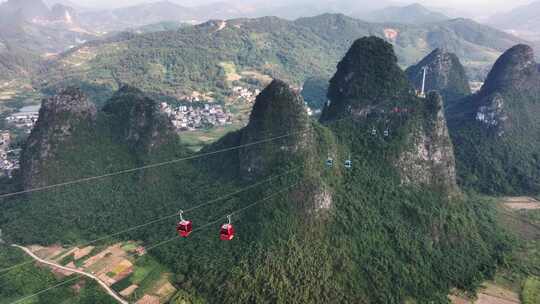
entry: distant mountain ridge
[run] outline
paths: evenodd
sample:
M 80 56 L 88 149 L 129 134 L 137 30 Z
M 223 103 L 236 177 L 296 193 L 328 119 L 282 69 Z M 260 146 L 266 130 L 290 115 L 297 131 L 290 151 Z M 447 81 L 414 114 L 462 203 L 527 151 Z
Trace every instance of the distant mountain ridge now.
M 435 22 L 439 22 L 451 19 L 451 18 L 441 13 L 429 10 L 429 9 L 417 3 L 405 6 L 392 6 L 382 9 L 358 15 L 358 17 L 367 21 L 375 22 L 388 23 L 418 24 Z
M 74 8 L 61 4 L 55 4 L 50 8 L 41 0 L 8 0 L 8 1 L 0 4 L 0 16 L 11 19 L 10 22 L 13 22 L 14 19 L 19 19 L 18 23 L 23 21 L 35 23 L 54 22 L 64 22 L 67 24 L 71 24 L 76 23 L 77 13 Z M 4 27 L 9 24 L 4 23 Z M 0 25 L 3 23 L 0 20 Z
M 110 10 L 99 10 L 83 12 L 80 18 L 85 27 L 94 28 L 100 31 L 120 31 L 129 28 L 137 27 L 166 21 L 189 22 L 201 22 L 203 17 L 196 8 L 184 7 L 169 1 L 159 1 L 153 3 L 143 4 Z
M 34 18 L 39 17 L 47 16 L 49 13 L 49 9 L 42 0 L 7 0 L 9 1 L 0 4 L 0 16 L 4 17 L 17 14 L 25 20 L 30 20 Z
M 339 14 L 326 14 L 318 16 L 290 21 L 273 17 L 249 19 L 217 20 L 172 31 L 139 35 L 113 37 L 106 40 L 89 43 L 82 47 L 93 55 L 91 62 L 77 55 L 81 50 L 75 49 L 51 62 L 49 68 L 40 75 L 46 88 L 60 87 L 64 82 L 81 83 L 92 91 L 104 93 L 97 98 L 102 102 L 110 97 L 110 93 L 117 89 L 117 81 L 137 86 L 148 93 L 173 98 L 189 95 L 194 91 L 211 91 L 226 97 L 231 84 L 222 63 L 233 64 L 240 78 L 234 82 L 245 86 L 257 84 L 262 77 L 278 78 L 300 87 L 310 77 L 329 79 L 340 57 L 345 53 L 351 42 L 360 37 L 376 35 L 393 44 L 401 66 L 405 67 L 416 63 L 435 48 L 445 48 L 470 63 L 466 68 L 473 79 L 483 78 L 483 70 L 494 62 L 501 52 L 522 41 L 518 38 L 465 19 L 457 19 L 419 26 L 390 24 L 369 23 Z M 152 53 L 151 60 L 143 59 L 144 54 Z M 171 58 L 183 58 L 178 61 Z
M 521 6 L 514 9 L 509 12 L 497 14 L 488 19 L 488 24 L 492 25 L 503 30 L 508 31 L 521 36 L 527 39 L 536 40 L 540 40 L 540 1 L 536 1 L 527 5 Z
M 167 21 L 172 21 L 195 24 L 214 19 L 258 18 L 266 16 L 274 16 L 291 20 L 304 17 L 310 17 L 326 13 L 343 13 L 351 16 L 369 19 L 376 22 L 417 23 L 441 21 L 449 18 L 439 13 L 433 12 L 418 4 L 404 7 L 387 7 L 393 2 L 387 1 L 372 1 L 359 3 L 355 1 L 348 0 L 313 2 L 306 0 L 302 0 L 291 3 L 284 1 L 269 2 L 260 0 L 256 1 L 237 0 L 229 1 L 217 1 L 210 3 L 184 5 L 184 1 L 162 0 L 112 9 L 81 10 L 81 16 L 86 27 L 97 29 L 101 31 L 115 31 Z M 370 18 L 373 14 L 380 14 L 382 19 Z
M 0 79 L 8 79 L 21 76 L 28 80 L 39 67 L 44 57 L 63 52 L 83 42 L 97 38 L 92 32 L 84 30 L 80 26 L 77 12 L 72 8 L 58 4 L 49 9 L 41 0 L 12 0 L 0 4 Z

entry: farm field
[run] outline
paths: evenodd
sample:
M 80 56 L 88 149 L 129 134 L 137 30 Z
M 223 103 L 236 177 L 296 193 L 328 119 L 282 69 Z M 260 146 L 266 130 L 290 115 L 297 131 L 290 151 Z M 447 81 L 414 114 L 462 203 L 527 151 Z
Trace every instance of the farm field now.
M 28 247 L 32 252 L 42 259 L 92 274 L 114 290 L 124 298 L 134 303 L 164 303 L 174 295 L 178 289 L 170 282 L 171 276 L 165 268 L 145 253 L 145 248 L 135 242 L 129 241 L 105 246 L 88 246 L 80 248 L 67 248 L 57 245 L 46 247 L 34 245 Z M 66 277 L 74 274 L 68 271 L 53 268 L 52 272 L 58 277 Z
M 497 202 L 499 208 L 500 220 L 513 236 L 517 245 L 518 250 L 508 257 L 507 265 L 499 270 L 492 282 L 486 282 L 475 297 L 468 296 L 457 292 L 449 297 L 453 304 L 540 304 L 540 201 L 533 197 L 504 197 Z

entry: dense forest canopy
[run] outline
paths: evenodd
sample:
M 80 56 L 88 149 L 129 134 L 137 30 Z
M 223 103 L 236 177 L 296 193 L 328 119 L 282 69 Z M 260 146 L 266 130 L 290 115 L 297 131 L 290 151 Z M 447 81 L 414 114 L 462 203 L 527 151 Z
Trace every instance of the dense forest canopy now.
M 437 165 L 425 160 L 413 168 L 415 146 L 427 139 L 433 143 L 427 148 L 435 155 L 447 148 L 446 124 L 438 95 L 432 93 L 427 101 L 417 98 L 410 89 L 404 73 L 399 67 L 391 45 L 378 38 L 371 37 L 356 41 L 340 65 L 329 90 L 337 93 L 341 87 L 348 95 L 330 94 L 332 102 L 323 114 L 324 124 L 309 119 L 301 96 L 284 82 L 275 80 L 259 96 L 247 127 L 228 135 L 202 152 L 228 150 L 207 157 L 54 190 L 34 193 L 4 201 L 0 224 L 9 242 L 51 244 L 61 240 L 66 244 L 77 244 L 203 203 L 230 193 L 239 193 L 186 215 L 198 225 L 225 222 L 225 216 L 232 213 L 238 236 L 234 242 L 224 243 L 217 238 L 214 229 L 202 229 L 189 238 L 157 247 L 150 253 L 175 273 L 175 282 L 182 290 L 175 299 L 198 303 L 236 303 L 240 302 L 313 303 L 342 302 L 401 303 L 410 298 L 423 302 L 445 302 L 451 287 L 474 291 L 483 280 L 492 276 L 509 248 L 508 237 L 496 223 L 496 212 L 489 203 L 479 197 L 462 194 L 434 179 L 408 180 L 419 172 L 437 175 Z M 71 89 L 44 101 L 40 121 L 29 139 L 34 145 L 25 148 L 26 167 L 35 169 L 31 184 L 56 183 L 192 155 L 170 129 L 169 121 L 160 118 L 158 102 L 136 89 L 124 86 L 101 110 L 94 111 L 80 91 Z M 116 237 L 141 240 L 148 244 L 157 244 L 174 236 L 175 217 Z M 237 149 L 233 147 L 288 131 L 295 135 Z M 357 89 L 360 84 L 385 90 L 372 100 L 374 92 Z M 389 67 L 372 78 L 362 78 L 379 66 Z M 244 191 L 239 190 L 276 175 L 280 177 Z M 357 76 L 345 81 L 339 80 L 350 70 Z M 456 177 L 449 174 L 442 183 L 451 185 Z M 412 109 L 404 113 L 391 113 L 395 107 Z M 349 170 L 342 165 L 348 157 L 354 166 Z M 336 160 L 333 167 L 324 164 L 329 156 Z M 47 154 L 34 151 L 35 147 L 47 147 Z M 47 113 L 48 103 L 56 105 L 53 112 Z M 62 136 L 49 136 L 56 129 Z M 382 131 L 386 128 L 392 131 L 387 136 Z

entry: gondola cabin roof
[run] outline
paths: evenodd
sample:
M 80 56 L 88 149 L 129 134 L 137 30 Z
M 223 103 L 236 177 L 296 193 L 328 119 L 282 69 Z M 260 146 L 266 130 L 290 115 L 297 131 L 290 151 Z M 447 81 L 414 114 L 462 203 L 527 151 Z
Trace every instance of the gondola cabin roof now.
M 233 239 L 235 234 L 235 232 L 233 226 L 230 224 L 225 224 L 221 226 L 220 237 L 221 240 L 229 241 Z
M 177 224 L 177 231 L 181 237 L 187 237 L 191 234 L 193 230 L 192 227 L 192 223 L 191 221 L 183 220 Z

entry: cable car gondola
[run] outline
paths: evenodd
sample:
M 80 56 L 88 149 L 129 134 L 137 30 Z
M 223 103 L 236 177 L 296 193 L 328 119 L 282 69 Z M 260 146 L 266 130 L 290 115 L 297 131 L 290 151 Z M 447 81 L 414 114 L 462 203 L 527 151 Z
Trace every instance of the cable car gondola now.
M 351 169 L 352 167 L 352 165 L 351 154 L 349 153 L 348 157 L 345 162 L 344 165 L 346 169 Z
M 326 161 L 325 162 L 326 166 L 329 167 L 333 167 L 334 161 L 331 157 L 328 157 Z
M 180 220 L 177 224 L 176 229 L 178 233 L 181 237 L 187 238 L 192 232 L 193 230 L 192 225 L 192 221 L 184 220 L 183 217 L 183 212 L 181 209 L 179 212 Z
M 234 228 L 231 223 L 231 215 L 227 215 L 228 223 L 222 225 L 220 231 L 220 239 L 224 241 L 230 241 L 234 238 L 235 232 Z
M 371 129 L 371 134 L 372 136 L 376 136 L 377 135 L 377 131 L 375 127 L 373 127 L 372 131 Z
M 384 137 L 388 137 L 390 134 L 390 132 L 387 128 L 384 132 Z

